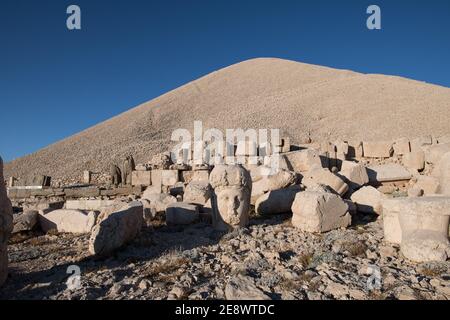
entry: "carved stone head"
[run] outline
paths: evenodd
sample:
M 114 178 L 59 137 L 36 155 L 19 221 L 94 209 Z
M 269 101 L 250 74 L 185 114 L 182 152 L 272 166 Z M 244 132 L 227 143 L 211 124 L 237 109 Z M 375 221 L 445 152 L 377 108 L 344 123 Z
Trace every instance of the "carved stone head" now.
M 210 174 L 210 183 L 214 191 L 211 203 L 213 211 L 213 224 L 216 229 L 222 231 L 227 231 L 239 227 L 243 227 L 248 224 L 252 181 L 249 172 L 240 165 L 217 165 Z

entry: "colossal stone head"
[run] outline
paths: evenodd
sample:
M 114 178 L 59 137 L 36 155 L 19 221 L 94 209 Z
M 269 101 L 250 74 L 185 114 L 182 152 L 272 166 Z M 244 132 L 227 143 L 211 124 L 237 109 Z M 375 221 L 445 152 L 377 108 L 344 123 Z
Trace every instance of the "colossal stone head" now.
M 210 175 L 210 183 L 214 191 L 211 201 L 213 212 L 213 224 L 216 229 L 222 231 L 227 231 L 239 227 L 243 227 L 247 225 L 249 218 L 249 213 L 252 182 L 249 172 L 240 165 L 216 165 Z

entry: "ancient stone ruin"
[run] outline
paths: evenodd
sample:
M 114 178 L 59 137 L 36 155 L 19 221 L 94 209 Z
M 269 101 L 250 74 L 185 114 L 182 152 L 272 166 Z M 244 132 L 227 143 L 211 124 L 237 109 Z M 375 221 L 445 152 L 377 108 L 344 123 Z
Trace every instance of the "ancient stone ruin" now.
M 422 137 L 414 139 L 401 138 L 394 141 L 358 141 L 312 142 L 310 137 L 307 144 L 295 145 L 286 137 L 274 145 L 256 146 L 256 164 L 247 151 L 234 148 L 244 162 L 232 164 L 195 164 L 191 161 L 172 161 L 169 153 L 154 155 L 149 162 L 135 164 L 133 157 L 128 155 L 120 164 L 111 164 L 109 172 L 101 173 L 86 170 L 78 183 L 54 186 L 50 177 L 40 176 L 30 179 L 11 177 L 6 181 L 8 200 L 4 186 L 0 185 L 0 284 L 7 279 L 7 244 L 11 231 L 14 236 L 43 237 L 58 234 L 86 235 L 85 253 L 89 256 L 110 257 L 145 241 L 148 234 L 156 238 L 160 236 L 161 223 L 169 230 L 194 232 L 195 226 L 209 231 L 196 240 L 206 243 L 216 234 L 230 242 L 236 252 L 219 254 L 220 249 L 210 247 L 211 253 L 231 270 L 238 260 L 275 261 L 286 281 L 300 281 L 293 271 L 286 271 L 290 255 L 299 255 L 303 261 L 297 263 L 304 277 L 312 279 L 329 272 L 334 259 L 319 262 L 313 252 L 306 252 L 300 247 L 307 242 L 289 243 L 288 238 L 302 239 L 318 243 L 334 237 L 328 255 L 341 259 L 340 254 L 357 264 L 361 256 L 366 256 L 369 262 L 388 256 L 392 259 L 403 259 L 408 264 L 447 262 L 450 256 L 449 231 L 450 207 L 450 142 L 440 138 Z M 229 279 L 217 296 L 224 298 L 269 298 L 249 278 L 240 276 Z M 341 294 L 354 298 L 368 297 L 369 292 L 350 291 L 341 284 L 323 282 L 325 287 L 319 295 L 337 297 Z M 379 240 L 366 240 L 377 245 L 370 249 L 359 242 L 357 230 L 370 234 L 380 225 Z M 448 298 L 450 294 L 441 284 L 434 283 L 436 292 Z M 169 297 L 186 297 L 182 290 L 174 289 Z M 279 151 L 277 171 L 272 166 L 275 155 L 271 150 Z M 275 224 L 260 228 L 257 222 L 265 219 Z M 10 198 L 15 208 L 13 227 Z M 8 282 L 15 283 L 14 275 L 10 275 Z M 267 286 L 265 292 L 278 288 Z M 364 232 L 366 223 L 372 229 Z M 263 245 L 265 249 L 254 249 L 258 245 Z

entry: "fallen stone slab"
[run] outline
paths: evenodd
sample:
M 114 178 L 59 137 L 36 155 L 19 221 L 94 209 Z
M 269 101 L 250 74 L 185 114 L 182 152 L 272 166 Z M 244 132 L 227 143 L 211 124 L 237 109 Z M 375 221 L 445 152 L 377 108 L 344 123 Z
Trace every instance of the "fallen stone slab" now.
M 393 147 L 393 143 L 389 141 L 380 141 L 374 142 L 365 141 L 363 144 L 364 153 L 364 157 L 369 158 L 388 158 L 392 156 L 394 151 Z
M 169 205 L 166 210 L 166 221 L 167 225 L 186 225 L 191 224 L 199 220 L 199 208 L 197 205 L 183 202 L 174 203 Z
M 38 211 L 26 211 L 26 212 L 14 216 L 13 224 L 14 224 L 13 230 L 12 232 L 13 234 L 21 232 L 29 231 L 33 230 L 36 226 L 38 222 L 38 218 L 39 216 Z
M 367 170 L 369 177 L 369 182 L 376 183 L 402 181 L 410 180 L 412 178 L 412 174 L 403 166 L 399 164 L 386 164 L 373 166 L 368 167 Z
M 286 213 L 291 211 L 292 204 L 294 200 L 297 193 L 301 191 L 300 186 L 295 186 L 289 188 L 271 191 L 263 195 L 258 198 L 255 204 L 255 210 L 257 214 L 264 215 L 270 215 L 275 214 Z
M 382 203 L 385 196 L 375 188 L 371 186 L 365 186 L 353 193 L 350 198 L 352 202 L 356 204 L 358 211 L 364 213 L 382 215 Z
M 109 197 L 117 196 L 121 196 L 134 195 L 138 196 L 142 193 L 143 187 L 141 186 L 133 186 L 135 187 L 129 186 L 126 186 L 122 187 L 114 188 L 112 189 L 100 190 L 100 195 L 103 196 L 111 196 Z
M 177 170 L 161 170 L 161 182 L 162 186 L 173 186 L 178 182 L 180 181 L 179 176 L 179 171 Z
M 303 192 L 297 193 L 291 209 L 293 213 L 292 222 L 293 226 L 307 232 L 320 233 L 340 228 L 347 227 L 351 224 L 351 217 L 348 206 L 339 196 L 331 193 L 312 191 L 307 191 Z
M 134 239 L 140 232 L 143 225 L 143 207 L 141 203 L 137 201 L 132 201 L 134 202 L 114 205 L 102 211 L 98 219 L 100 221 L 93 227 L 89 243 L 89 252 L 94 255 L 103 256 L 109 255 Z
M 349 189 L 348 184 L 344 182 L 344 180 L 335 174 L 331 172 L 326 168 L 316 167 L 305 173 L 301 182 L 307 188 L 311 188 L 320 184 L 325 185 L 331 188 L 335 192 L 340 195 L 345 194 Z
M 296 176 L 294 172 L 289 171 L 280 169 L 275 173 L 271 175 L 264 176 L 257 181 L 252 183 L 251 198 L 251 203 L 254 204 L 259 197 L 265 193 L 271 191 L 285 188 L 292 185 L 296 182 Z
M 105 200 L 99 199 L 93 200 L 89 200 L 83 199 L 85 200 L 67 200 L 65 204 L 65 209 L 75 210 L 92 211 L 100 211 L 106 207 L 113 205 L 116 202 L 113 200 Z
M 269 296 L 265 294 L 262 290 L 257 287 L 250 277 L 242 276 L 235 276 L 229 280 L 225 288 L 225 296 L 227 300 L 271 300 Z
M 63 201 L 40 201 L 38 202 L 25 202 L 22 207 L 24 212 L 27 211 L 38 211 L 46 209 L 50 209 L 54 210 L 61 209 L 64 207 L 65 202 Z
M 13 216 L 11 203 L 7 196 L 6 189 L 4 184 L 3 167 L 3 161 L 0 156 L 0 287 L 5 282 L 8 274 L 8 257 L 7 246 L 10 235 L 13 228 Z
M 75 233 L 77 234 L 90 233 L 92 229 L 95 224 L 98 214 L 92 211 L 88 212 L 77 210 L 60 209 L 58 210 L 54 210 L 47 213 L 40 211 L 38 220 L 41 228 L 45 233 L 51 230 L 56 230 L 62 233 Z

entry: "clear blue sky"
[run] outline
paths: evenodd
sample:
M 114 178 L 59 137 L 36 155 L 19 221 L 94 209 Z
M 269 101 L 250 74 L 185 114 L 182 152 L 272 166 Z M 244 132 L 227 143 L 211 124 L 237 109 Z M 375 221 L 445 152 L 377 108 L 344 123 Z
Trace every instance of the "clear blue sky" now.
M 450 0 L 423 1 L 403 0 L 375 1 L 353 0 L 332 1 L 270 0 L 116 0 L 112 1 L 100 0 L 1 0 L 0 5 L 0 117 L 1 124 L 0 155 L 7 161 L 35 151 L 47 145 L 71 135 L 210 72 L 240 61 L 256 57 L 276 57 L 368 73 L 377 73 L 398 75 L 450 87 Z M 66 27 L 66 8 L 71 4 L 80 5 L 82 12 L 82 31 L 69 31 Z M 371 31 L 366 28 L 366 8 L 372 4 L 380 5 L 382 12 L 382 31 Z

